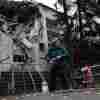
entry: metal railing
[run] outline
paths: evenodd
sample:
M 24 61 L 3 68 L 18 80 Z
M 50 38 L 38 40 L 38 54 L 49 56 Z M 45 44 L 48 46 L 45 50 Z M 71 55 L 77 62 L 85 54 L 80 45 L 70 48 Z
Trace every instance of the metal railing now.
M 32 85 L 31 89 L 32 87 L 32 90 L 30 91 L 38 92 L 37 85 L 41 88 L 41 82 L 45 80 L 47 81 L 46 77 L 43 75 L 45 72 L 41 72 L 36 70 L 32 72 L 32 70 L 26 70 L 28 71 L 24 70 L 26 71 L 23 70 L 19 72 L 15 72 L 14 69 L 13 67 L 13 69 L 7 72 L 0 72 L 3 73 L 8 73 L 8 76 L 5 75 L 6 76 L 3 76 L 3 81 L 4 80 L 6 79 L 8 80 L 7 81 L 11 80 L 9 83 L 8 81 L 8 86 L 9 90 L 13 90 L 15 92 L 16 89 L 17 91 L 16 84 L 20 87 L 23 87 L 23 91 L 28 90 L 26 89 L 27 87 L 26 86 L 28 81 L 26 83 L 27 78 L 26 80 L 25 76 L 26 78 L 25 74 L 27 74 L 27 76 L 30 80 L 29 81 L 32 83 L 29 85 Z M 65 90 L 59 91 L 61 90 L 57 91 L 54 92 L 59 94 L 61 91 L 64 95 L 64 91 L 65 93 L 69 92 L 67 93 L 72 92 L 78 92 L 83 90 L 81 89 L 74 89 L 70 90 L 67 90 L 63 91 Z M 17 65 L 21 65 L 22 64 L 23 66 L 23 63 L 13 63 L 15 64 L 7 63 L 0 63 L 1 64 L 8 64 L 15 65 L 13 64 Z M 18 83 L 18 80 L 15 79 L 16 77 L 24 77 L 20 80 L 19 81 Z M 95 63 L 92 67 L 92 68 L 96 68 L 96 67 L 100 66 L 100 65 L 95 65 Z M 95 76 L 94 74 L 94 77 L 99 76 L 100 74 L 98 73 L 97 72 Z M 33 63 L 29 64 L 30 65 L 43 65 L 41 64 L 33 64 L 35 63 L 31 64 Z M 17 73 L 21 73 L 23 75 L 21 76 L 20 75 L 20 74 L 16 76 L 15 74 Z M 99 91 L 100 89 L 99 88 L 95 90 Z M 1 80 L 2 77 L 2 73 L 0 78 Z M 50 71 L 47 71 L 47 75 L 49 72 Z M 22 81 L 23 81 L 25 82 L 19 82 Z M 9 78 L 7 79 L 7 78 L 7 76 Z M 6 77 L 5 79 L 4 77 Z
M 8 76 L 8 77 L 9 77 L 7 81 L 8 81 L 8 86 L 9 90 L 12 90 L 14 93 L 16 89 L 17 91 L 16 83 L 17 85 L 17 86 L 21 87 L 19 86 L 23 87 L 24 90 L 22 91 L 25 91 L 27 87 L 28 90 L 28 88 L 26 85 L 30 82 L 32 82 L 28 85 L 30 85 L 29 88 L 30 88 L 34 89 L 30 91 L 36 91 L 34 92 L 39 91 L 37 89 L 37 85 L 40 85 L 41 87 L 41 81 L 46 81 L 45 76 L 44 76 L 42 71 L 41 73 L 41 71 L 36 69 L 33 71 L 27 68 L 27 70 L 24 70 L 24 68 L 20 70 L 22 71 L 16 72 L 16 70 L 14 69 L 17 69 L 13 67 L 16 65 L 17 67 L 17 65 L 21 65 L 19 66 L 22 67 L 24 63 L 11 63 L 13 64 L 9 63 L 0 63 L 1 64 L 10 64 L 11 66 L 11 68 L 7 71 L 5 71 L 1 72 L 3 71 L 0 72 L 1 74 L 0 80 L 2 77 L 2 73 L 8 73 Z M 29 67 L 31 65 L 33 65 L 33 67 L 36 65 L 43 65 L 41 64 L 31 63 L 26 66 Z M 18 77 L 20 77 L 18 78 L 23 77 L 22 80 L 19 80 L 20 82 L 17 82 L 19 81 L 14 78 Z M 19 75 L 15 76 L 16 73 L 19 73 L 23 75 L 21 76 Z M 36 71 L 37 74 L 35 76 L 31 74 L 33 73 L 31 72 L 35 73 Z M 3 80 L 6 80 L 5 76 L 6 78 L 7 76 L 6 76 L 7 75 L 3 76 Z M 36 80 L 37 78 L 38 82 L 36 82 Z M 21 83 L 21 81 L 25 81 L 24 82 Z M 26 80 L 26 76 L 28 77 Z M 10 79 L 12 81 L 9 82 Z M 26 81 L 28 79 L 29 79 L 27 82 Z M 25 76 L 26 73 L 27 75 Z M 1 85 L 3 85 L 2 83 Z

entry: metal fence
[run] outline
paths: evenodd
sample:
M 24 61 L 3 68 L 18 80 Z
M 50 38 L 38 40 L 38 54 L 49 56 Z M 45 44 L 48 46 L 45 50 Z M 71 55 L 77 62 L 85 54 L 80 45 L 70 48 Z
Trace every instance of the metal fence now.
M 41 87 L 43 81 L 46 80 L 48 83 L 48 75 L 49 71 L 41 71 L 43 72 L 36 70 L 34 71 L 30 70 L 22 70 L 21 68 L 21 71 L 17 71 L 13 68 L 11 69 L 7 72 L 8 71 L 4 72 L 1 72 L 0 79 L 0 87 L 1 91 L 2 89 L 6 89 L 4 90 L 7 91 L 5 95 L 13 94 L 14 95 L 21 95 L 31 93 L 38 93 L 36 92 L 40 93 L 42 92 Z M 98 69 L 100 65 L 95 64 L 92 66 L 93 70 L 93 75 L 95 80 L 100 80 L 98 79 L 100 75 L 100 74 L 98 70 Z M 60 93 L 66 94 L 67 92 L 67 94 L 72 92 L 76 92 L 83 91 L 82 89 L 72 89 L 74 90 L 70 90 L 66 91 L 68 90 L 63 91 L 65 90 L 60 91 L 59 89 L 59 91 L 55 91 L 55 93 L 59 94 Z M 77 78 L 78 76 L 77 74 L 73 79 Z M 95 90 L 98 91 L 100 90 L 99 87 Z M 35 64 L 28 64 L 31 65 L 37 65 Z M 14 63 L 17 65 L 20 65 L 16 63 Z M 80 65 L 76 65 L 79 66 L 80 68 Z M 11 65 L 13 65 L 12 63 Z M 41 65 L 40 63 L 39 65 Z M 2 95 L 4 95 L 3 93 Z

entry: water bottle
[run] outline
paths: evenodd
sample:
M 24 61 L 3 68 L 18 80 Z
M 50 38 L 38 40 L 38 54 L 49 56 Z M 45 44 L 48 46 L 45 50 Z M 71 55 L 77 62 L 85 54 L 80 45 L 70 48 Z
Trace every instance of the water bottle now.
M 42 92 L 44 93 L 48 93 L 48 85 L 46 81 L 43 81 L 42 84 Z

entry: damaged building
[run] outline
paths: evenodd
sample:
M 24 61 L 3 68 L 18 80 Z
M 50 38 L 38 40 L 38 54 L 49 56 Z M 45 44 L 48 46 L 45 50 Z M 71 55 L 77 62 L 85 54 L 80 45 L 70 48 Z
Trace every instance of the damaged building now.
M 63 37 L 64 31 L 66 26 L 65 26 L 64 22 L 60 21 L 59 22 L 57 21 L 58 15 L 62 14 L 53 9 L 41 4 L 26 2 L 16 2 L 10 1 L 8 2 L 4 2 L 0 3 L 0 69 L 1 77 L 0 86 L 5 83 L 5 86 L 3 87 L 9 87 L 11 88 L 7 90 L 14 90 L 16 87 L 16 89 L 15 93 L 19 91 L 20 94 L 20 92 L 24 93 L 23 89 L 25 89 L 25 87 L 28 92 L 34 91 L 38 88 L 41 89 L 41 82 L 46 79 L 47 81 L 47 75 L 41 74 L 43 72 L 47 72 L 48 74 L 48 65 L 46 60 L 45 57 L 48 51 L 49 45 L 54 41 L 60 37 L 62 36 L 63 39 Z M 24 82 L 26 82 L 26 86 L 24 86 Z M 17 77 L 20 77 L 20 79 L 17 79 Z M 35 83 L 33 82 L 35 79 Z M 61 24 L 62 22 L 62 26 Z M 23 78 L 24 76 L 24 80 Z

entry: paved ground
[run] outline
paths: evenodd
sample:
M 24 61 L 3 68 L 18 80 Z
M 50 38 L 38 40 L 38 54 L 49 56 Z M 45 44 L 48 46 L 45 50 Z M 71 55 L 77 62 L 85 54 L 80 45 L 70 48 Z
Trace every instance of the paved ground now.
M 24 98 L 16 99 L 19 100 L 100 100 L 100 96 L 96 95 L 81 95 L 77 93 L 76 93 L 74 94 L 73 94 L 69 96 L 46 96 L 48 95 L 42 96 L 25 96 Z
M 96 91 L 92 89 L 91 91 L 91 89 L 89 90 L 85 89 L 87 90 L 85 90 L 79 91 L 81 90 L 71 92 L 70 90 L 70 92 L 66 91 L 67 92 L 64 91 L 63 93 L 59 92 L 57 92 L 53 94 L 41 94 L 43 93 L 39 94 L 35 95 L 35 96 L 32 94 L 26 95 L 22 97 L 16 99 L 19 100 L 34 100 L 32 99 L 37 100 L 100 100 L 100 96 L 99 95 L 100 91 L 97 91 L 96 93 Z
M 31 93 L 26 95 L 25 93 L 24 96 L 18 96 L 17 95 L 16 100 L 100 100 L 100 90 L 99 89 L 95 91 L 94 89 L 83 89 L 85 90 L 80 90 L 66 91 L 58 91 L 54 93 L 50 94 L 51 93 L 44 93 L 46 94 L 41 93 L 37 93 L 35 94 Z M 4 96 L 6 97 L 0 96 L 0 100 L 15 100 L 15 96 Z

